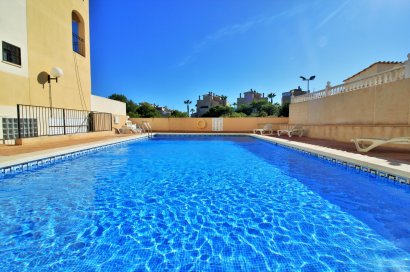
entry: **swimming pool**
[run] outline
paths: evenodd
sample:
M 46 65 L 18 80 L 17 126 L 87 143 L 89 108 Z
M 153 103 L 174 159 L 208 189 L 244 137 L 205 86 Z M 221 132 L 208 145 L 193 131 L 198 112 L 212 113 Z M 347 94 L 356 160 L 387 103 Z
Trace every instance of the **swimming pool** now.
M 146 271 L 264 271 L 268 270 L 289 271 L 361 271 L 410 270 L 410 187 L 360 173 L 251 137 L 215 136 L 158 136 L 150 140 L 144 140 L 118 146 L 89 155 L 32 171 L 3 178 L 0 183 L 0 271 Z

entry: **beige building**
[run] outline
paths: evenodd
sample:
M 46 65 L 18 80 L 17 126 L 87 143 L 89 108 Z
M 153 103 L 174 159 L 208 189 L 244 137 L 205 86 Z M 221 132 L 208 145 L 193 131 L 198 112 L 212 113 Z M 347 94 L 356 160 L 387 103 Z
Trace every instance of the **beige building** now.
M 366 68 L 355 74 L 351 76 L 343 81 L 344 83 L 348 83 L 352 82 L 380 73 L 393 69 L 398 67 L 403 66 L 403 62 L 382 61 L 381 61 L 374 63 Z
M 196 108 L 196 116 L 199 117 L 206 113 L 209 109 L 218 105 L 222 105 L 224 106 L 229 105 L 229 104 L 224 96 L 220 95 L 216 95 L 216 94 L 212 92 L 208 92 L 210 93 L 203 95 L 201 100 L 201 95 L 197 101 Z
M 91 93 L 89 14 L 89 1 L 69 0 L 60 1 L 50 0 L 12 0 L 0 0 L 0 8 L 3 12 L 0 25 L 0 35 L 2 50 L 2 58 L 0 64 L 0 123 L 3 127 L 0 134 L 2 140 L 6 122 L 13 121 L 6 118 L 17 118 L 17 104 L 79 110 L 86 112 L 94 111 Z M 118 111 L 117 102 L 111 111 L 112 100 L 107 100 L 103 111 L 125 117 L 125 104 L 122 111 Z M 38 118 L 30 117 L 31 121 L 39 122 Z M 49 118 L 47 127 L 52 123 Z M 39 136 L 36 132 L 31 136 Z
M 254 101 L 260 100 L 264 100 L 268 101 L 268 98 L 264 96 L 264 93 L 255 92 L 257 91 L 251 89 L 250 91 L 244 92 L 244 97 L 242 97 L 242 93 L 240 93 L 240 97 L 238 98 L 237 99 L 237 105 L 238 107 L 243 104 L 250 104 Z

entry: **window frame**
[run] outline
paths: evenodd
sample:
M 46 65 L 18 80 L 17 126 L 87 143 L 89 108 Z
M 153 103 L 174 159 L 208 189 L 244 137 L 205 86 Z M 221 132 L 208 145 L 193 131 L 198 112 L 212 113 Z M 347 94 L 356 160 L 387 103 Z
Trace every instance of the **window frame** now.
M 5 41 L 2 41 L 2 62 L 20 67 L 22 66 L 21 49 L 21 48 Z

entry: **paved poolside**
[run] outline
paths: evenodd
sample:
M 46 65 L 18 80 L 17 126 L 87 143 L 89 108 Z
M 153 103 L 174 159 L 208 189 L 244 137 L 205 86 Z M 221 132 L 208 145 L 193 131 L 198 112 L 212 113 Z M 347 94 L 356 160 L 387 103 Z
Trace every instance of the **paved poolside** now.
M 62 140 L 57 142 L 44 143 L 38 144 L 40 143 L 29 143 L 22 145 L 0 145 L 0 160 L 1 162 L 1 157 L 5 157 L 35 152 L 53 149 L 55 148 L 68 147 L 81 144 L 92 143 L 114 139 L 118 139 L 132 136 L 132 134 L 115 134 L 107 136 L 99 136 L 87 138 L 79 139 Z
M 47 143 L 29 143 L 22 145 L 0 145 L 0 167 L 5 167 L 11 165 L 19 164 L 25 162 L 53 156 L 60 154 L 77 151 L 89 148 L 125 141 L 145 136 L 141 135 L 129 134 L 114 134 L 112 135 L 99 136 L 86 138 L 55 141 Z
M 354 143 L 350 143 L 334 141 L 330 140 L 316 139 L 305 137 L 290 137 L 283 135 L 279 137 L 277 136 L 269 136 L 271 137 L 309 144 L 313 145 L 320 146 L 343 151 L 351 153 L 359 154 L 375 158 L 383 159 L 395 163 L 393 162 L 408 164 L 410 165 L 410 150 L 396 148 L 392 148 L 384 146 L 377 147 L 374 149 L 366 153 L 361 153 L 356 150 Z

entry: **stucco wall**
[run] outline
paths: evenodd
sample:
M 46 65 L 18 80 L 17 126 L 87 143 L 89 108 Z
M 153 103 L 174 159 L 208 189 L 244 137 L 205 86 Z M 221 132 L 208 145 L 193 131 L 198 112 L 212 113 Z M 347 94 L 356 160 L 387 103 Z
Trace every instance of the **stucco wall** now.
M 9 43 L 20 48 L 21 58 L 21 65 L 19 66 L 7 63 L 4 63 L 2 55 L 0 62 L 0 71 L 3 72 L 25 77 L 28 78 L 27 40 L 27 32 L 26 9 L 26 0 L 16 0 L 10 1 L 4 0 L 0 0 L 0 9 L 1 13 L 0 26 L 0 48 L 2 45 L 2 41 Z
M 291 104 L 289 122 L 293 124 L 318 125 L 331 124 L 379 125 L 410 125 L 410 79 L 405 79 L 399 81 L 339 94 L 305 102 Z
M 68 0 L 61 1 L 49 0 L 38 1 L 34 0 L 16 0 L 10 1 L 0 0 L 0 8 L 3 12 L 0 27 L 0 38 L 22 48 L 22 68 L 14 67 L 8 64 L 0 63 L 0 105 L 13 106 L 21 104 L 44 106 L 50 106 L 50 89 L 52 100 L 52 106 L 56 107 L 86 110 L 90 110 L 91 80 L 90 71 L 89 18 L 88 1 Z M 72 20 L 71 16 L 73 10 L 78 11 L 84 20 L 85 35 L 85 57 L 74 52 L 72 45 Z M 54 65 L 63 69 L 64 75 L 56 82 L 52 81 L 50 86 L 47 82 L 47 76 Z M 27 46 L 27 55 L 24 49 L 25 42 Z M 4 5 L 8 7 L 2 9 Z
M 30 83 L 29 89 L 31 104 L 49 106 L 49 95 L 48 84 L 44 85 L 38 82 L 38 75 L 42 72 L 50 73 L 51 68 L 55 66 L 61 67 L 65 74 L 56 82 L 51 82 L 52 103 L 53 107 L 70 108 L 84 110 L 90 110 L 91 81 L 90 69 L 89 22 L 89 16 L 88 1 L 68 0 L 61 1 L 49 0 L 35 1 L 37 0 L 27 0 L 27 6 L 29 67 Z M 85 57 L 74 52 L 72 44 L 72 11 L 77 10 L 84 20 L 85 30 Z
M 102 97 L 94 95 L 91 95 L 91 110 L 94 111 L 111 113 L 115 115 L 121 115 L 125 116 L 126 114 L 126 104 L 122 102 Z
M 159 132 L 212 132 L 212 118 L 131 118 L 130 120 L 134 123 L 141 124 L 142 121 L 149 121 L 154 131 Z M 256 128 L 262 128 L 266 124 L 273 124 L 274 128 L 279 128 L 280 124 L 288 124 L 288 118 L 274 118 L 270 117 L 262 118 L 256 118 L 249 117 L 247 118 L 223 118 L 223 132 L 250 132 Z M 206 126 L 202 129 L 204 120 L 206 122 Z M 199 126 L 197 122 L 201 122 Z
M 344 141 L 346 142 L 354 138 L 386 138 L 410 136 L 410 78 L 398 81 L 353 91 L 310 101 L 291 104 L 289 122 L 291 124 L 303 124 L 308 130 L 307 137 Z
M 126 104 L 122 102 L 102 97 L 93 95 L 91 95 L 91 109 L 92 111 L 112 113 L 112 124 L 113 128 L 121 128 L 125 123 L 127 118 L 126 117 Z

